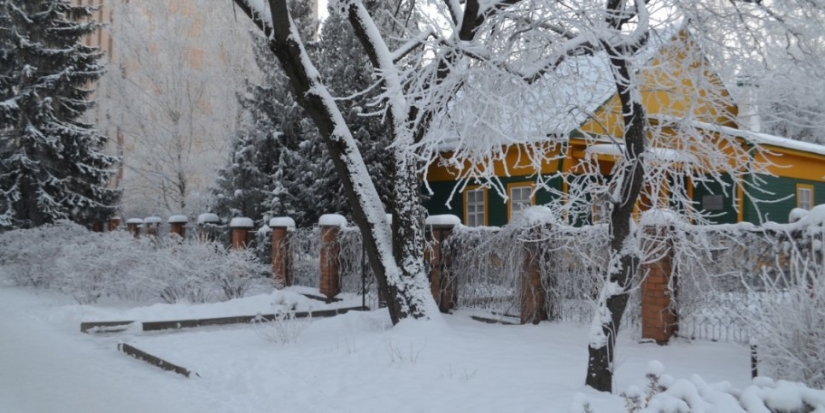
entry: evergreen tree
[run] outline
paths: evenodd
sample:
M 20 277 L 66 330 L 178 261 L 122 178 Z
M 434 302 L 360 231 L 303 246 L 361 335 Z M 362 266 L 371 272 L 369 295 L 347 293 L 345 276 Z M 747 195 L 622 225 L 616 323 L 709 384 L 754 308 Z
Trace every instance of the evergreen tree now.
M 326 194 L 319 200 L 316 196 L 320 186 L 326 187 L 335 176 L 334 170 L 325 157 L 314 126 L 294 98 L 285 74 L 280 70 L 271 70 L 276 60 L 267 46 L 266 39 L 253 34 L 254 59 L 264 76 L 259 84 L 247 83 L 245 92 L 238 96 L 244 119 L 233 140 L 231 158 L 227 167 L 220 171 L 216 190 L 215 212 L 223 216 L 247 216 L 262 224 L 271 216 L 292 216 L 298 225 L 312 225 L 321 213 L 336 211 L 340 209 L 327 209 L 326 201 L 330 199 L 343 202 L 343 194 Z M 302 36 L 311 37 L 317 24 L 307 2 L 297 1 L 292 3 L 293 15 L 301 28 Z M 340 184 L 335 191 L 340 192 Z
M 339 107 L 346 117 L 346 123 L 351 126 L 368 170 L 374 181 L 384 206 L 389 205 L 391 194 L 393 157 L 387 155 L 387 149 L 391 142 L 389 129 L 380 113 L 383 107 L 377 100 L 377 95 L 382 91 L 373 87 L 376 80 L 373 75 L 370 61 L 346 16 L 339 13 L 330 13 L 322 28 L 320 44 L 314 51 L 314 61 L 324 63 L 319 65 L 322 77 L 331 92 L 340 98 Z M 389 33 L 398 32 L 395 26 L 396 20 L 388 17 L 398 9 L 393 5 L 394 1 L 367 1 L 365 4 L 382 32 Z M 339 191 L 337 209 L 349 212 L 349 208 L 346 202 L 339 182 L 331 182 Z M 332 170 L 331 163 L 326 170 Z M 320 136 L 315 141 L 320 143 Z
M 324 213 L 350 213 L 343 187 L 314 125 L 294 97 L 286 75 L 280 70 L 272 70 L 279 65 L 262 37 L 256 37 L 254 41 L 255 61 L 265 76 L 259 85 L 248 84 L 246 93 L 239 98 L 246 117 L 233 145 L 233 158 L 218 180 L 216 212 L 229 216 L 245 215 L 257 220 L 270 216 L 291 216 L 299 226 L 311 226 Z M 312 58 L 320 64 L 321 74 L 333 93 L 340 98 L 340 107 L 356 108 L 344 112 L 357 138 L 369 172 L 375 178 L 381 199 L 386 205 L 390 202 L 392 157 L 386 156 L 390 138 L 387 127 L 379 113 L 383 107 L 376 100 L 378 93 L 369 60 L 346 18 L 331 12 L 321 31 L 320 41 L 311 45 Z M 305 2 L 295 2 L 291 6 L 305 38 L 312 38 L 315 23 Z M 376 1 L 368 5 L 375 14 L 389 14 L 389 5 Z M 264 190 L 271 194 L 264 206 L 251 207 Z M 388 30 L 392 30 L 393 19 L 377 19 Z M 239 157 L 239 152 L 259 154 L 255 156 Z
M 67 0 L 1 0 L 0 5 L 0 21 L 2 28 L 0 43 L 0 108 L 0 208 L 12 227 L 32 227 L 62 219 L 69 219 L 84 224 L 106 219 L 113 214 L 119 193 L 106 187 L 116 159 L 101 152 L 107 141 L 93 126 L 83 121 L 83 115 L 95 104 L 89 99 L 93 91 L 88 87 L 99 79 L 105 69 L 97 62 L 102 53 L 98 49 L 85 46 L 80 39 L 93 33 L 100 27 L 97 23 L 83 20 L 91 16 L 95 8 L 88 6 L 74 6 Z

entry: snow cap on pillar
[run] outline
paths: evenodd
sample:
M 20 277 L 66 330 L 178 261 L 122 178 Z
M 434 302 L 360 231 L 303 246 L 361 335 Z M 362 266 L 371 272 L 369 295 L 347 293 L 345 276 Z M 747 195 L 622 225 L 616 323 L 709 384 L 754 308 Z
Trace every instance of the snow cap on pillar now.
M 188 218 L 184 215 L 173 215 L 168 218 L 167 222 L 171 224 L 172 223 L 186 223 L 188 222 Z
M 341 215 L 337 214 L 323 214 L 319 219 L 318 225 L 321 226 L 337 227 L 342 228 L 347 226 L 346 218 Z
M 296 228 L 295 222 L 292 218 L 288 217 L 275 217 L 269 220 L 269 228 L 286 228 L 290 231 Z
M 151 217 L 146 217 L 143 221 L 143 223 L 148 224 L 158 224 L 162 222 L 162 220 L 160 217 L 154 216 L 149 216 Z
M 243 217 L 236 217 L 231 220 L 230 225 L 229 223 L 230 228 L 254 228 L 254 223 L 251 218 Z
M 127 224 L 143 224 L 143 220 L 139 218 L 131 218 L 126 221 Z
M 212 213 L 203 213 L 198 216 L 197 222 L 198 224 L 215 223 L 219 223 L 220 219 L 216 214 Z
M 461 219 L 457 216 L 450 214 L 445 214 L 441 215 L 431 215 L 426 218 L 425 223 L 426 226 L 457 226 L 461 224 Z

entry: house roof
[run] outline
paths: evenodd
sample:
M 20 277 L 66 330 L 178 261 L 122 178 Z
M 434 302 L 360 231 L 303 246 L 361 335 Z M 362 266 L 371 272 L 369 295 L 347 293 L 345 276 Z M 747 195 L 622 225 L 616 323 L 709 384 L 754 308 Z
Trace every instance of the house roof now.
M 758 145 L 763 145 L 799 151 L 819 155 L 825 156 L 825 146 L 817 144 L 800 141 L 764 133 L 735 128 L 694 120 L 686 120 L 668 116 L 658 115 L 652 115 L 648 118 L 664 123 L 670 123 L 689 126 L 708 131 L 742 138 L 748 142 Z
M 432 129 L 428 139 L 439 143 L 439 151 L 486 151 L 491 148 L 510 145 L 546 141 L 550 135 L 566 139 L 586 121 L 594 116 L 601 106 L 616 94 L 616 88 L 606 52 L 598 52 L 592 55 L 570 56 L 558 65 L 555 70 L 530 86 L 513 78 L 511 74 L 478 72 L 468 76 L 441 124 Z M 641 66 L 651 60 L 662 47 L 674 41 L 676 35 L 684 26 L 680 24 L 651 32 L 649 41 L 633 59 Z

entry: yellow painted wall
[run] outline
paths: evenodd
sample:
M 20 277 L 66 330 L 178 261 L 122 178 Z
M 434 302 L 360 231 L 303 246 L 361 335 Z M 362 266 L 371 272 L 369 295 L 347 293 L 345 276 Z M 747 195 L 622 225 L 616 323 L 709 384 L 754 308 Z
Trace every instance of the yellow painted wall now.
M 526 147 L 522 145 L 501 146 L 502 157 L 492 162 L 495 175 L 500 177 L 511 176 L 527 176 L 536 174 L 537 170 L 532 164 L 532 160 L 535 156 L 535 150 L 531 147 Z M 459 169 L 451 165 L 454 154 L 450 152 L 441 153 L 440 159 L 429 166 L 427 179 L 432 182 L 441 181 L 453 181 L 459 178 Z M 556 172 L 561 162 L 557 159 L 561 150 L 561 144 L 549 144 L 543 145 L 544 159 L 541 163 L 540 174 L 548 174 Z M 481 171 L 486 171 L 491 165 L 477 164 L 476 167 Z M 472 166 L 469 160 L 461 163 L 465 171 Z
M 720 125 L 736 127 L 735 119 L 737 114 L 737 109 L 720 79 L 710 68 L 709 63 L 686 31 L 682 31 L 670 43 L 659 50 L 638 75 L 641 82 L 641 91 L 642 100 L 648 115 L 663 115 L 681 118 L 691 114 L 692 119 Z M 621 106 L 617 93 L 599 109 L 594 117 L 585 122 L 580 128 L 583 133 L 623 137 L 623 122 L 621 118 Z

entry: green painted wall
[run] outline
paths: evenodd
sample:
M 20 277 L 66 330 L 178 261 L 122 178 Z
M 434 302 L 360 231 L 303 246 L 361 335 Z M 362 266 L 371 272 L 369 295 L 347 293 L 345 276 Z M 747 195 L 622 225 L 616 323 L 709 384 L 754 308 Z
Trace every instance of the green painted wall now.
M 760 201 L 745 201 L 745 209 L 744 220 L 756 224 L 766 221 L 772 221 L 780 223 L 787 223 L 790 211 L 797 206 L 796 189 L 796 184 L 806 184 L 814 186 L 813 205 L 825 202 L 825 183 L 784 177 L 758 176 L 763 182 L 756 181 L 762 189 L 771 193 L 762 193 L 753 190 L 752 198 Z
M 464 220 L 464 213 L 463 196 L 456 186 L 456 182 L 441 181 L 439 182 L 431 182 L 429 185 L 433 193 L 424 203 L 425 207 L 430 215 L 453 214 Z M 507 224 L 507 205 L 495 189 L 487 188 L 487 199 L 488 225 L 493 226 L 502 226 Z M 512 177 L 508 178 L 499 178 L 504 186 L 515 183 L 534 183 L 536 179 L 525 177 Z M 552 196 L 548 191 L 539 189 L 536 194 L 536 205 L 542 205 L 552 201 Z M 550 186 L 561 190 L 561 179 L 556 177 L 548 179 Z M 451 203 L 446 204 L 452 190 L 455 190 Z
M 698 182 L 694 188 L 693 199 L 696 207 L 701 210 L 703 206 L 703 199 L 705 196 L 722 195 L 722 209 L 717 211 L 708 211 L 711 216 L 711 222 L 719 224 L 736 223 L 738 218 L 736 210 L 736 189 L 733 183 L 733 179 L 728 175 L 724 175 L 721 180 L 723 182 L 718 182 L 714 180 L 709 180 L 705 182 Z
M 771 194 L 752 190 L 752 197 L 762 199 L 757 203 L 746 197 L 743 217 L 745 222 L 757 224 L 768 220 L 786 224 L 790 210 L 796 207 L 796 183 L 807 184 L 814 186 L 814 204 L 825 203 L 825 183 L 781 177 L 760 176 L 760 187 Z M 722 210 L 711 212 L 715 215 L 710 220 L 716 224 L 737 223 L 736 200 L 736 190 L 732 179 L 726 175 L 722 179 L 724 184 L 713 181 L 701 183 L 694 187 L 693 199 L 698 209 L 702 207 L 703 197 L 709 195 L 722 195 Z M 456 182 L 433 182 L 429 185 L 434 192 L 424 204 L 430 215 L 451 214 L 458 216 L 463 220 L 463 197 L 461 192 L 456 192 L 448 208 L 446 201 L 450 193 L 455 188 Z M 487 188 L 488 214 L 488 222 L 490 226 L 502 226 L 507 224 L 507 207 L 502 197 L 493 188 Z M 551 194 L 545 190 L 538 190 L 536 205 L 547 204 L 553 200 Z M 512 183 L 535 182 L 534 180 L 523 177 L 501 179 L 505 186 Z M 575 225 L 581 225 L 589 222 L 589 216 L 570 217 Z M 561 178 L 553 178 L 549 183 L 555 188 L 561 190 Z

